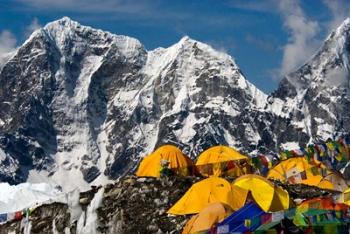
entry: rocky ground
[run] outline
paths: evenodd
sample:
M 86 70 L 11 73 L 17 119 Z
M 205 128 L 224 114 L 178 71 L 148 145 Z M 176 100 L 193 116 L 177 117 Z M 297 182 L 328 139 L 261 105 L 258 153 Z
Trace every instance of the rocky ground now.
M 166 212 L 188 189 L 192 184 L 202 179 L 197 177 L 175 177 L 159 179 L 153 178 L 139 178 L 132 176 L 128 176 L 113 184 L 110 184 L 104 187 L 104 193 L 101 205 L 97 210 L 97 229 L 99 233 L 179 233 L 190 216 L 170 216 Z M 77 230 L 77 221 L 71 223 L 69 210 L 67 205 L 59 203 L 53 203 L 40 206 L 33 211 L 30 218 L 31 233 L 54 233 L 53 229 L 58 233 L 80 233 Z M 304 185 L 282 185 L 290 194 L 293 199 L 298 198 L 308 198 L 331 195 L 329 191 L 321 190 L 317 188 Z M 23 220 L 21 221 L 13 221 L 0 225 L 0 234 L 12 232 L 19 233 L 24 229 Z M 83 211 L 85 213 L 89 205 L 95 194 L 100 188 L 94 188 L 86 192 L 80 193 L 80 203 Z M 278 181 L 274 183 L 281 185 Z
M 97 228 L 100 233 L 178 233 L 190 216 L 170 216 L 166 212 L 188 189 L 193 183 L 198 181 L 201 178 L 191 177 L 184 178 L 176 177 L 162 179 L 148 178 L 139 178 L 132 176 L 128 176 L 118 182 L 105 186 L 104 194 L 101 206 L 97 209 L 98 219 L 98 226 Z M 31 233 L 53 233 L 54 228 L 59 233 L 67 233 L 68 229 L 72 233 L 77 233 L 76 228 L 77 222 L 70 223 L 70 216 L 67 204 L 53 203 L 40 206 L 33 211 L 30 217 Z M 22 233 L 24 228 L 23 221 L 14 221 L 16 220 L 0 225 L 0 234 L 9 232 Z M 80 202 L 83 212 L 87 211 L 88 206 L 99 188 L 95 188 L 86 192 L 80 193 Z
M 309 199 L 317 197 L 331 196 L 331 195 L 339 193 L 339 192 L 328 190 L 321 189 L 317 187 L 313 186 L 310 186 L 302 184 L 284 184 L 279 181 L 273 181 L 275 184 L 280 186 L 286 190 L 288 191 L 289 195 L 292 199 Z
M 32 234 L 47 233 L 53 233 L 53 230 L 55 230 L 59 233 L 65 233 L 65 229 L 73 231 L 70 233 L 75 233 L 74 226 L 70 224 L 70 215 L 67 204 L 57 203 L 52 203 L 50 204 L 46 204 L 36 208 L 32 213 L 29 220 L 30 224 L 27 228 L 30 226 L 30 230 Z M 14 220 L 6 223 L 0 226 L 0 234 L 16 233 L 26 233 L 25 219 L 20 220 Z
M 188 217 L 184 216 L 169 216 L 166 212 L 188 189 L 199 178 L 183 178 L 177 177 L 169 179 L 164 179 L 140 178 L 130 177 L 117 184 L 107 186 L 105 190 L 105 196 L 102 205 L 98 211 L 100 219 L 100 229 L 102 233 L 178 233 L 182 228 Z

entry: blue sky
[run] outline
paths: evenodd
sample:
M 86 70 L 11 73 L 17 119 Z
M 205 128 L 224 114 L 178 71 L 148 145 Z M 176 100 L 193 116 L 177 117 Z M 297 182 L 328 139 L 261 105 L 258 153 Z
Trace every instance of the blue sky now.
M 160 46 L 166 47 L 177 42 L 182 37 L 187 35 L 194 39 L 207 43 L 218 49 L 226 52 L 233 56 L 248 80 L 267 93 L 271 92 L 276 88 L 281 77 L 299 66 L 315 53 L 331 30 L 340 24 L 346 17 L 350 16 L 350 1 L 342 0 L 252 0 L 139 0 L 0 0 L 0 55 L 10 51 L 21 44 L 33 30 L 61 17 L 67 16 L 83 24 L 120 34 L 136 37 L 150 50 Z

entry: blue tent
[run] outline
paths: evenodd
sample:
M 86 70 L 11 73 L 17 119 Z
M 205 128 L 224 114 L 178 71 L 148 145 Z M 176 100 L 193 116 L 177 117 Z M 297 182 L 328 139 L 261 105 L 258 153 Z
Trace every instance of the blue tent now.
M 256 204 L 252 202 L 250 202 L 235 212 L 233 213 L 220 223 L 217 226 L 217 234 L 238 233 L 242 233 L 256 230 L 261 224 L 260 222 L 260 218 L 259 217 L 266 213 Z M 246 220 L 250 221 L 249 225 L 246 225 Z

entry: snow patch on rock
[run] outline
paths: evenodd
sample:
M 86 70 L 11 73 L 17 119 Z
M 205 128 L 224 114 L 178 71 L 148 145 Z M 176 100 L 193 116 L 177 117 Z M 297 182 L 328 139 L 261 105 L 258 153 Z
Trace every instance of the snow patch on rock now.
M 16 185 L 10 185 L 7 183 L 0 183 L 0 213 L 4 213 L 13 212 L 21 210 L 46 202 L 52 202 L 57 200 L 61 200 L 61 199 L 65 194 L 56 187 L 54 187 L 51 185 L 44 183 L 33 184 L 29 183 L 24 183 Z
M 100 206 L 102 202 L 104 192 L 104 188 L 101 188 L 95 195 L 90 204 L 85 212 L 83 212 L 77 223 L 77 234 L 83 234 L 87 233 L 94 234 L 99 233 L 97 229 L 98 225 L 98 217 L 97 210 Z

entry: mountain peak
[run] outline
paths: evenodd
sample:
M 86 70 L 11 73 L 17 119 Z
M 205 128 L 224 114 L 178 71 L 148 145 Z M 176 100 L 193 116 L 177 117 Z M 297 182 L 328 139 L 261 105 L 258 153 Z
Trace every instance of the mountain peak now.
M 345 43 L 347 43 L 349 37 L 350 31 L 350 18 L 346 18 L 337 28 L 332 31 L 332 32 L 328 37 L 326 41 L 326 44 L 330 42 L 334 42 L 335 41 L 339 48 L 339 45 L 342 49 L 343 48 Z
M 67 16 L 65 16 L 60 19 L 56 21 L 65 22 L 72 22 L 73 20 Z
M 350 19 L 349 17 L 345 19 L 340 25 L 337 30 L 337 31 L 341 31 L 348 30 L 350 26 Z
M 232 63 L 235 67 L 238 67 L 235 62 L 234 58 L 228 54 L 219 50 L 218 50 L 212 46 L 212 45 L 195 40 L 186 35 L 186 36 L 182 37 L 177 43 L 170 47 L 174 50 L 178 52 L 189 52 L 196 54 L 200 51 L 205 51 L 206 56 L 210 56 L 211 57 L 220 59 L 224 61 L 231 61 L 228 63 Z
M 178 43 L 180 44 L 193 43 L 197 42 L 197 41 L 191 38 L 187 35 L 186 35 L 182 37 Z
M 318 51 L 313 57 L 302 66 L 285 77 L 287 81 L 299 91 L 297 92 L 303 93 L 306 88 L 311 86 L 342 87 L 348 86 L 348 61 L 350 61 L 350 51 L 349 47 L 350 39 L 350 18 L 346 18 L 337 28 L 332 31 Z
M 178 42 L 173 45 L 175 47 L 179 49 L 187 49 L 192 48 L 199 43 L 199 42 L 193 39 L 186 35 L 187 36 L 182 37 Z
M 48 31 L 58 31 L 56 30 L 63 31 L 68 31 L 69 30 L 79 28 L 77 27 L 81 26 L 78 22 L 74 21 L 68 17 L 64 17 L 55 21 L 53 21 L 45 25 L 44 29 L 45 29 Z
M 48 23 L 45 27 L 47 27 L 51 25 L 59 25 L 66 26 L 77 25 L 81 25 L 76 21 L 75 21 L 70 18 L 66 16 L 62 17 L 62 18 Z

